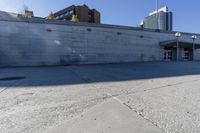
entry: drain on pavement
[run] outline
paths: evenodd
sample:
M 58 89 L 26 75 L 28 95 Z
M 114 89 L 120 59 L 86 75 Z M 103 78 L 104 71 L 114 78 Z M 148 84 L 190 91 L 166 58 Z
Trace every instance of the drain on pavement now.
M 14 76 L 12 77 L 6 77 L 0 78 L 0 81 L 7 81 L 18 80 L 25 79 L 25 77 Z

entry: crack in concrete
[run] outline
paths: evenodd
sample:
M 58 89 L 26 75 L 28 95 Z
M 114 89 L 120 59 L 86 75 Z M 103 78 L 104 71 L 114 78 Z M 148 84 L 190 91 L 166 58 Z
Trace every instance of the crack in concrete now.
M 125 95 L 136 94 L 137 93 L 150 91 L 162 89 L 168 87 L 170 87 L 182 84 L 186 84 L 186 83 L 200 81 L 200 80 L 191 80 L 189 81 L 179 82 L 174 84 L 170 84 L 162 86 L 151 88 L 145 90 L 139 91 L 129 92 L 125 93 L 121 93 L 116 96 L 119 96 Z
M 150 91 L 159 89 L 163 89 L 164 88 L 173 86 L 181 84 L 186 84 L 184 83 L 199 81 L 198 79 L 196 80 L 191 80 L 187 81 L 189 80 L 185 81 L 172 84 L 169 84 L 157 87 L 147 89 L 140 91 L 131 91 L 131 92 L 116 94 L 112 96 L 119 96 L 124 94 L 125 95 L 133 94 L 142 92 L 146 91 Z M 88 78 L 85 78 L 80 76 L 77 74 L 76 74 L 78 77 L 87 83 L 91 83 L 93 81 Z M 97 70 L 101 73 L 103 73 L 108 77 L 110 77 L 116 80 L 117 82 L 118 80 L 115 76 L 108 74 L 110 73 L 106 73 L 102 71 Z M 143 84 L 144 83 L 139 83 L 139 85 Z M 97 88 L 99 87 L 94 87 Z M 73 71 L 72 69 L 71 71 Z M 74 73 L 76 73 L 75 71 Z M 100 88 L 102 88 L 101 86 Z
M 10 83 L 9 86 L 1 90 L 0 93 L 1 94 L 5 91 L 14 86 L 18 84 L 19 83 L 21 82 L 19 81 L 11 81 L 14 83 Z
M 112 98 L 122 104 L 126 107 L 128 108 L 144 119 L 148 122 L 149 122 L 160 129 L 164 132 L 168 133 L 168 131 L 160 126 L 158 125 L 159 124 L 152 121 L 148 118 L 147 118 L 139 112 L 135 110 L 129 105 L 124 102 L 118 98 L 117 97 L 124 95 L 128 96 L 127 95 L 138 93 L 141 92 L 151 91 L 161 89 L 168 87 L 170 87 L 182 84 L 186 84 L 186 83 L 199 81 L 198 79 L 196 80 L 192 80 L 180 82 L 172 84 L 169 84 L 157 87 L 151 88 L 145 90 L 132 92 L 122 93 L 113 95 L 109 93 L 104 91 L 104 95 L 105 94 L 109 97 L 104 98 L 106 97 L 103 98 L 107 99 L 107 100 Z M 88 77 L 86 78 L 81 76 L 72 70 L 71 70 L 74 74 L 82 80 L 87 83 L 91 83 L 93 81 L 88 78 Z M 105 90 L 106 89 L 101 86 L 97 86 L 93 84 L 90 86 L 92 86 L 97 89 L 101 89 Z
M 1 93 L 5 91 L 8 87 L 5 88 L 0 91 L 0 93 Z
M 122 104 L 125 106 L 136 113 L 138 115 L 141 117 L 155 126 L 159 128 L 164 132 L 168 133 L 168 131 L 163 128 L 156 123 L 147 118 L 140 113 L 135 110 L 129 105 L 125 103 Z
M 15 83 L 21 82 L 19 81 L 14 81 L 14 83 L 12 83 L 7 87 L 6 87 L 0 91 L 0 95 L 2 93 L 11 87 L 15 85 Z M 16 70 L 9 70 L 3 73 L 0 74 L 8 74 L 18 71 Z M 13 81 L 12 80 L 12 82 L 13 82 Z
M 129 105 L 125 103 L 121 100 L 118 98 L 117 97 L 123 94 L 117 95 L 113 95 L 107 92 L 103 92 L 108 96 L 106 99 L 111 99 L 112 98 L 123 105 L 129 109 L 133 111 L 138 115 L 144 119 L 148 122 L 149 122 L 155 126 L 159 128 L 164 132 L 166 132 L 163 128 L 159 126 L 155 123 L 154 122 L 149 120 L 150 119 L 147 119 L 143 116 L 140 114 Z M 90 83 L 91 81 L 91 80 L 87 78 L 86 80 L 85 78 L 80 76 L 75 72 L 72 70 L 71 70 L 74 74 L 87 83 Z M 97 89 L 101 89 L 102 87 L 101 86 L 99 87 L 95 86 L 97 85 L 92 85 L 93 87 Z

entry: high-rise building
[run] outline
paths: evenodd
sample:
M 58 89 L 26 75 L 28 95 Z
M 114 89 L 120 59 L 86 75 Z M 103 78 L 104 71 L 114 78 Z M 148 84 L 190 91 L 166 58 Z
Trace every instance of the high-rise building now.
M 73 16 L 76 16 L 79 22 L 83 22 L 96 23 L 100 23 L 101 19 L 100 16 L 101 18 L 100 12 L 99 12 L 95 9 L 88 9 L 90 8 L 86 5 L 78 6 L 73 5 L 71 6 L 66 8 L 55 13 L 54 14 L 54 18 L 58 20 L 65 20 L 69 21 L 72 20 Z
M 141 26 L 141 27 L 151 29 L 156 29 L 166 31 L 172 31 L 173 29 L 173 13 L 168 11 L 168 6 L 167 8 L 166 6 L 162 8 L 157 11 L 155 11 L 149 14 L 149 16 L 148 16 L 142 21 Z

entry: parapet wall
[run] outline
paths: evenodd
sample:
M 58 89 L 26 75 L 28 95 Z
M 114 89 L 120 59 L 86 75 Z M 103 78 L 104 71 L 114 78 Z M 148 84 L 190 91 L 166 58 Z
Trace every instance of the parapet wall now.
M 141 30 L 134 28 L 118 26 L 100 25 L 81 23 L 74 24 L 74 23 L 39 22 L 35 20 L 31 21 L 27 21 L 18 19 L 8 20 L 4 20 L 0 19 L 0 66 L 32 66 L 55 65 L 82 64 L 111 63 L 127 62 L 150 61 L 161 61 L 163 58 L 163 49 L 159 46 L 159 42 L 174 39 L 174 34 L 172 33 L 156 32 Z M 182 39 L 189 40 L 189 35 L 185 34 Z

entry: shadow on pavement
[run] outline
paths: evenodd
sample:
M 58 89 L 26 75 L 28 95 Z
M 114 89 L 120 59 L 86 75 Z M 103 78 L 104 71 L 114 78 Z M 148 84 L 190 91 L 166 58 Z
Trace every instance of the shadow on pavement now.
M 135 63 L 113 64 L 87 65 L 73 66 L 48 67 L 18 68 L 0 68 L 0 79 L 12 78 L 13 77 L 24 77 L 19 79 L 9 80 L 0 80 L 0 87 L 22 87 L 45 86 L 67 85 L 80 84 L 90 83 L 107 82 L 114 82 L 121 81 L 138 80 L 158 78 L 171 77 L 190 75 L 196 75 L 200 74 L 200 62 L 144 62 L 142 63 Z

